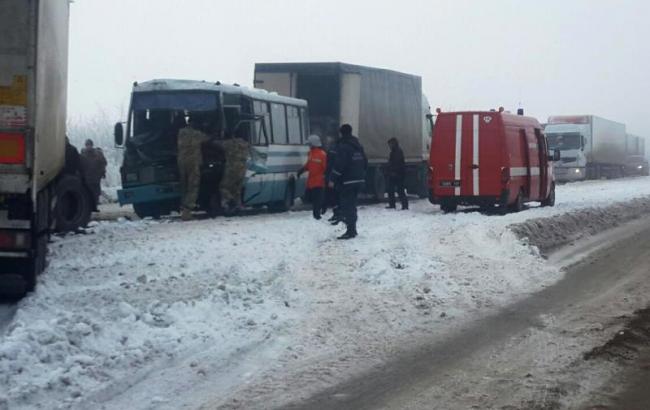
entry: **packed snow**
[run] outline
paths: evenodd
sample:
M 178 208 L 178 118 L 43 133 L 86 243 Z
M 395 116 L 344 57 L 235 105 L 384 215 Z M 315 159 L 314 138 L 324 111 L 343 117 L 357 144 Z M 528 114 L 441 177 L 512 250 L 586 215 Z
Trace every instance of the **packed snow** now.
M 180 222 L 176 220 L 95 222 L 85 233 L 57 238 L 50 244 L 50 265 L 39 281 L 37 291 L 21 301 L 0 327 L 0 409 L 62 408 L 151 409 L 210 406 L 228 408 L 251 408 L 278 405 L 283 392 L 298 391 L 305 395 L 375 363 L 398 349 L 401 344 L 442 335 L 475 318 L 481 317 L 557 281 L 563 273 L 540 257 L 538 250 L 520 239 L 507 227 L 518 222 L 650 196 L 650 177 L 587 182 L 558 186 L 556 208 L 532 208 L 517 214 L 487 216 L 473 211 L 445 214 L 426 201 L 415 201 L 409 211 L 385 210 L 381 204 L 360 207 L 359 237 L 351 242 L 334 239 L 343 230 L 312 219 L 309 211 Z

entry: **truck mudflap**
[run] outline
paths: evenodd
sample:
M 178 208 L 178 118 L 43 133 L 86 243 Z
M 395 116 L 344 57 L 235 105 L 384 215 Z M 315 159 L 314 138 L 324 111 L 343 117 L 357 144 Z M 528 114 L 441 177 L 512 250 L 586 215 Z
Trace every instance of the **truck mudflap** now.
M 175 183 L 170 184 L 156 184 L 125 188 L 118 190 L 118 201 L 121 207 L 128 204 L 133 204 L 151 202 L 155 202 L 172 199 L 176 199 L 180 198 L 180 193 L 179 184 Z

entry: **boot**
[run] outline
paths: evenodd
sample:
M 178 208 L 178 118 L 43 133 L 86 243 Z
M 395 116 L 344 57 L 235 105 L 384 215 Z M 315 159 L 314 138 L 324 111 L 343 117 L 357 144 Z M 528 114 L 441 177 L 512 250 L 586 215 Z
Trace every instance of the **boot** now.
M 342 240 L 346 240 L 354 238 L 357 236 L 356 226 L 352 225 L 348 225 L 348 227 L 345 233 L 337 238 L 337 239 Z
M 193 219 L 193 216 L 190 210 L 185 208 L 183 208 L 181 212 L 181 220 L 184 221 L 188 221 Z
M 386 209 L 396 209 L 396 208 L 395 204 L 388 204 L 390 205 L 386 206 Z

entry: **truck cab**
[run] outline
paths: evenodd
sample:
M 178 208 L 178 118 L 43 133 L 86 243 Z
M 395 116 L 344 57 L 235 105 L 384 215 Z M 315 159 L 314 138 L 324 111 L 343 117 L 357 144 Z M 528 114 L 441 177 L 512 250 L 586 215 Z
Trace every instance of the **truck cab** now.
M 559 150 L 561 154 L 561 160 L 554 164 L 555 175 L 558 181 L 566 182 L 584 180 L 587 176 L 587 158 L 585 152 L 585 148 L 590 139 L 591 130 L 588 124 L 581 124 L 563 123 L 555 124 L 551 123 L 546 126 L 545 131 L 550 150 Z

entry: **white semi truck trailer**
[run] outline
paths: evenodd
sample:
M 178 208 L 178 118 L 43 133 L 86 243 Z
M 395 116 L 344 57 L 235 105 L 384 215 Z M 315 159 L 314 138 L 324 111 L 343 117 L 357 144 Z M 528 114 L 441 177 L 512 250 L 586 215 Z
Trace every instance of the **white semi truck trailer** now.
M 353 128 L 353 132 L 363 145 L 369 160 L 365 192 L 380 200 L 385 196 L 385 180 L 381 167 L 387 162 L 389 151 L 387 140 L 393 137 L 397 138 L 404 153 L 407 166 L 406 190 L 423 198 L 428 196 L 427 176 L 430 145 L 433 122 L 428 101 L 422 92 L 421 77 L 390 70 L 334 62 L 330 63 L 259 63 L 255 65 L 254 87 L 281 94 L 307 100 L 309 104 L 310 131 L 325 140 L 329 137 L 337 136 L 340 125 L 348 122 Z
M 554 166 L 556 181 L 575 181 L 589 179 L 610 178 L 623 177 L 627 155 L 626 125 L 592 115 L 576 115 L 574 116 L 550 116 L 544 130 L 551 150 L 559 149 L 561 153 L 561 160 L 556 162 Z
M 55 230 L 73 230 L 88 223 L 93 205 L 93 200 L 84 184 L 74 155 L 66 157 L 66 120 L 69 0 L 0 0 L 0 294 L 22 294 L 35 288 L 36 277 L 44 268 L 49 234 Z

